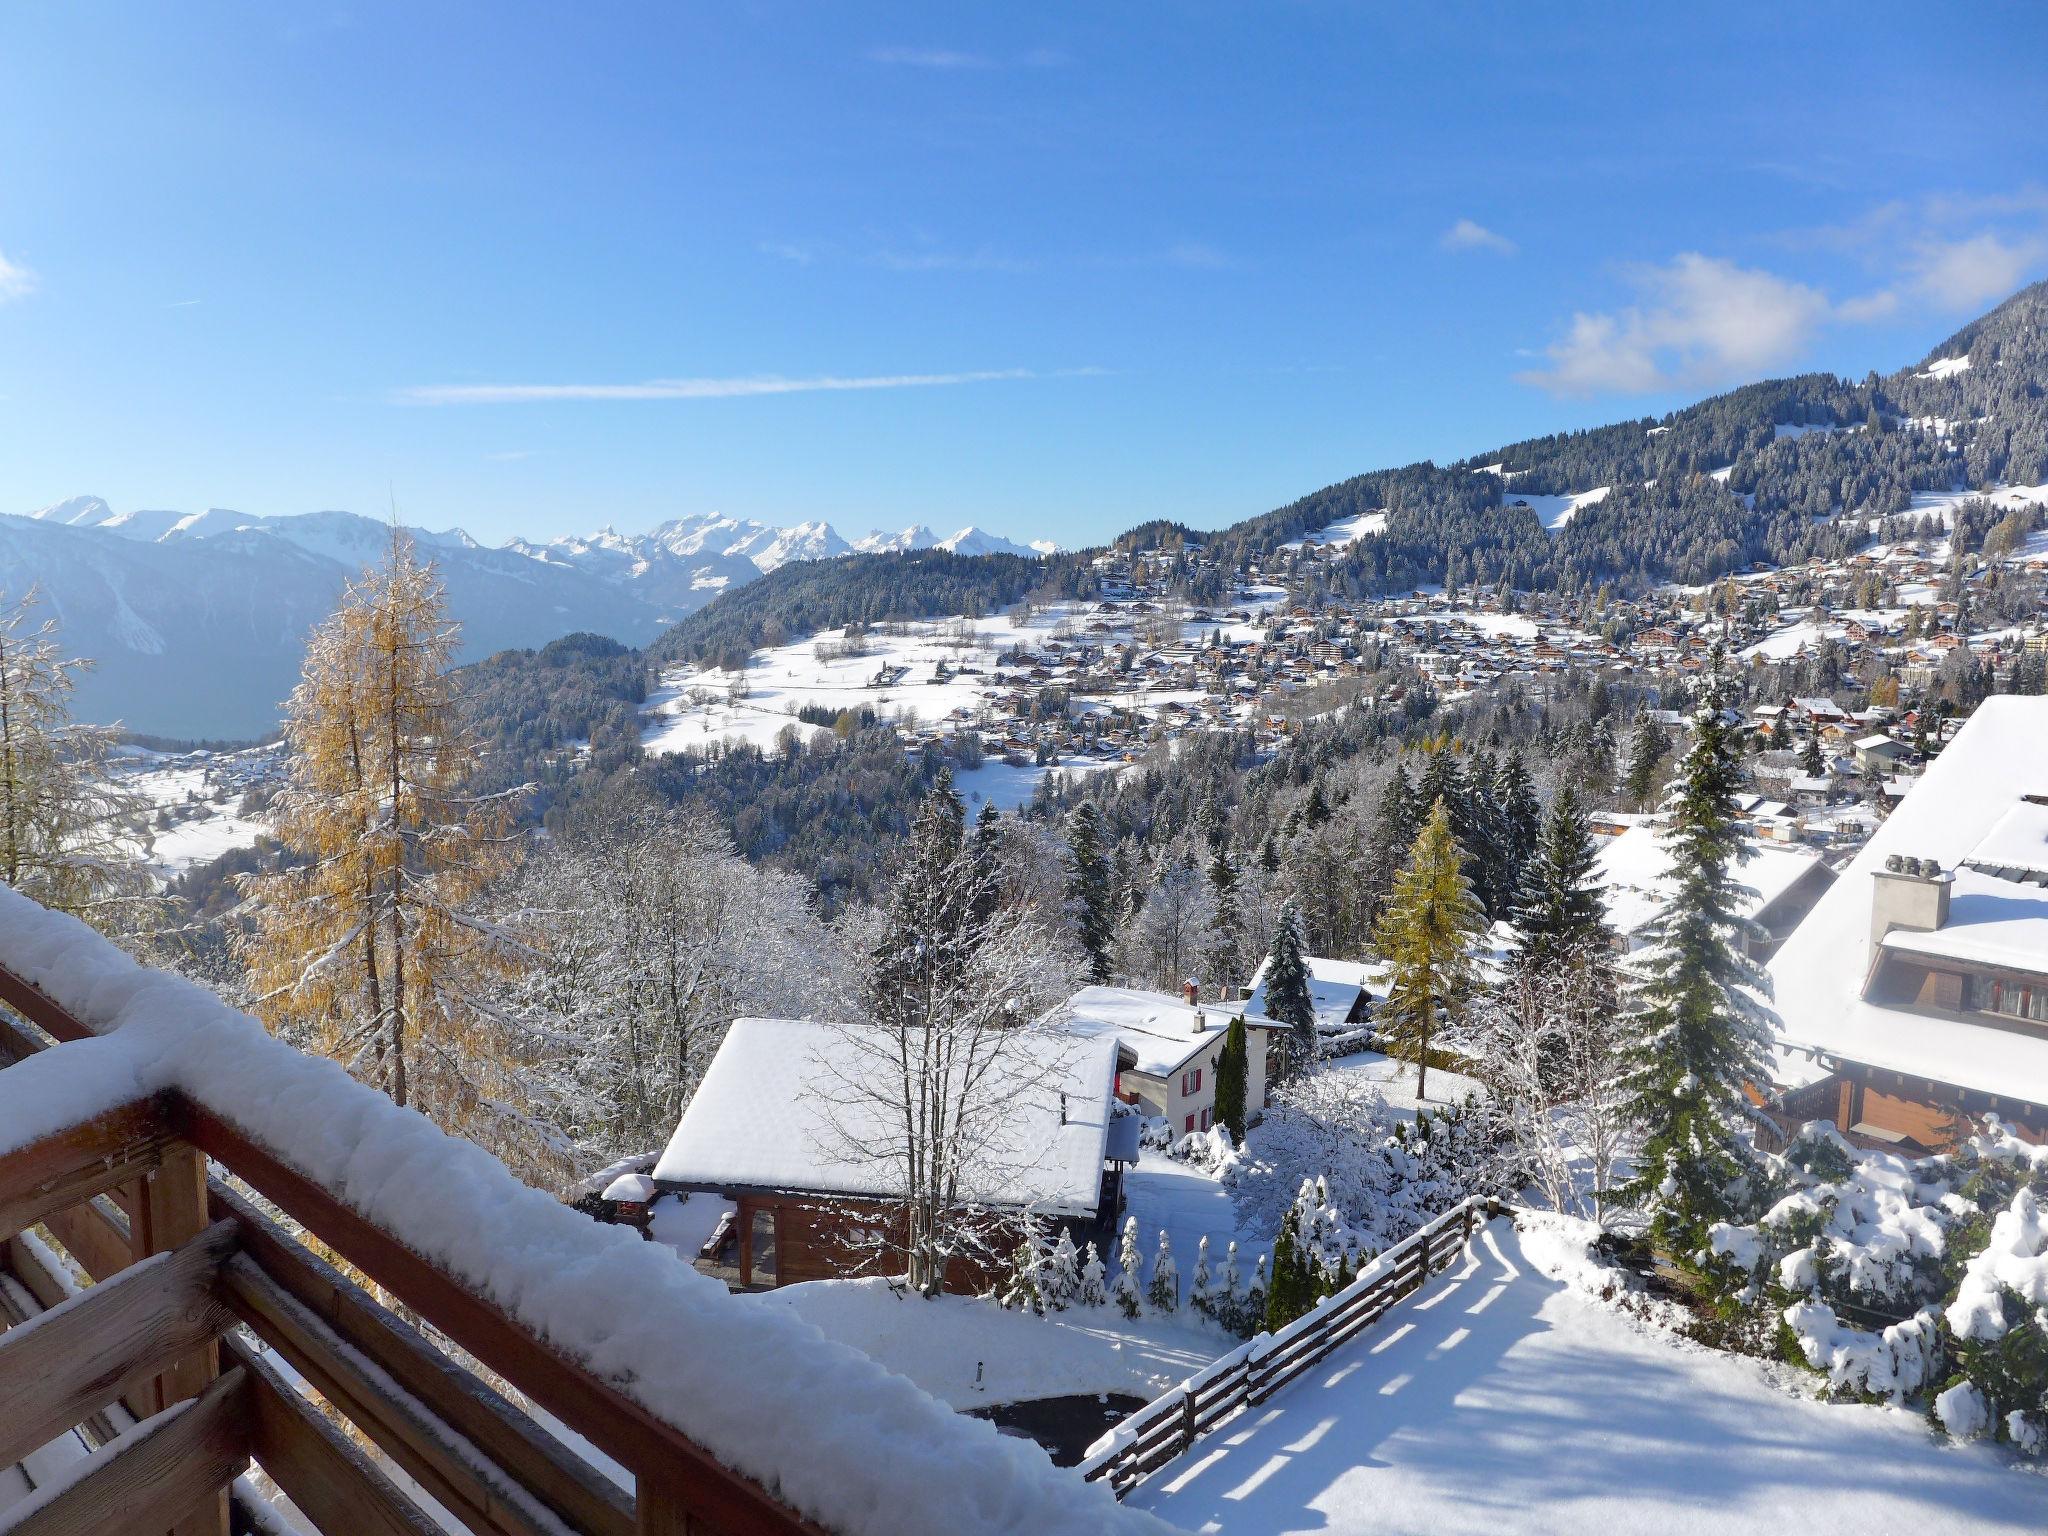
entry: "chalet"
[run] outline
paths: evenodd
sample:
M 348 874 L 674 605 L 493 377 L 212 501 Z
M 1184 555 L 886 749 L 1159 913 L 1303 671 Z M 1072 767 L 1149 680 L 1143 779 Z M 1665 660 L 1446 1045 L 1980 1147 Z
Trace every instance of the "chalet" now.
M 1959 1122 L 1994 1112 L 2032 1141 L 2048 1141 L 2048 770 L 2040 759 L 2048 734 L 2048 697 L 1999 695 L 1984 702 L 1769 964 L 1789 1087 L 1770 1106 L 1786 1121 L 1826 1118 L 1859 1143 L 1908 1150 L 1939 1148 L 1953 1139 Z
M 1911 761 L 1914 755 L 1910 747 L 1883 733 L 1878 733 L 1857 739 L 1853 744 L 1859 769 L 1867 772 L 1873 769 L 1886 772 L 1891 771 Z
M 1366 1026 L 1373 1005 L 1387 995 L 1391 978 L 1383 964 L 1304 956 L 1309 979 L 1309 990 L 1319 1033 L 1336 1036 Z M 1262 960 L 1250 983 L 1245 1006 L 1258 1014 L 1266 1014 L 1265 982 L 1270 961 Z
M 1607 920 L 1622 954 L 1633 953 L 1649 944 L 1659 911 L 1669 895 L 1671 859 L 1657 826 L 1639 823 L 1597 845 L 1594 880 L 1603 888 Z M 1753 957 L 1766 958 L 1795 928 L 1832 884 L 1834 876 L 1816 852 L 1752 838 L 1746 839 L 1747 857 L 1734 869 L 1734 879 L 1753 893 L 1742 901 L 1743 915 L 1760 924 L 1765 934 L 1749 945 Z
M 901 1181 L 885 1149 L 891 1145 L 883 1059 L 865 1046 L 869 1027 L 783 1019 L 735 1020 L 650 1175 L 658 1193 L 710 1193 L 734 1206 L 740 1285 L 746 1288 L 857 1274 L 874 1254 L 855 1245 L 858 1234 L 901 1220 L 892 1202 Z M 1111 1146 L 1112 1091 L 1118 1063 L 1114 1043 L 1048 1029 L 1020 1032 L 994 1071 L 1008 1078 L 1001 1123 L 984 1128 L 983 1145 L 1002 1149 L 981 1167 L 961 1170 L 961 1204 L 1071 1223 L 1104 1243 L 1120 1200 L 1120 1163 L 1135 1160 L 1135 1147 Z M 993 1278 L 979 1266 L 958 1259 L 947 1277 L 948 1290 L 980 1290 Z
M 1175 1133 L 1184 1134 L 1207 1130 L 1214 1123 L 1215 1069 L 1231 1020 L 1242 1013 L 1247 1021 L 1246 1112 L 1254 1116 L 1263 1111 L 1268 1078 L 1269 1036 L 1286 1027 L 1235 1004 L 1205 1004 L 1154 992 L 1090 985 L 1040 1022 L 1043 1028 L 1088 1039 L 1113 1039 L 1116 1043 L 1116 1095 L 1148 1116 L 1164 1118 Z

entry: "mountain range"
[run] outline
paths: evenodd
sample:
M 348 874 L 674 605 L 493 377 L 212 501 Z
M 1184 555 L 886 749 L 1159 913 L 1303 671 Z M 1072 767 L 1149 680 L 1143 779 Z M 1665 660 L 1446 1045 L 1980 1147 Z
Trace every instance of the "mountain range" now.
M 141 732 L 189 738 L 258 736 L 272 731 L 300 668 L 306 634 L 332 608 L 345 583 L 388 547 L 388 523 L 342 510 L 270 517 L 233 511 L 118 510 L 88 494 L 0 520 L 0 590 L 14 595 L 35 587 L 44 613 L 57 620 L 65 651 L 96 663 L 77 683 L 74 704 L 81 718 L 120 721 Z M 486 546 L 460 530 L 406 530 L 440 571 L 466 661 L 587 629 L 642 647 L 683 615 L 790 562 L 905 549 L 941 549 L 962 555 L 1050 553 L 1054 546 L 1025 547 L 971 526 L 943 539 L 922 525 L 849 541 L 823 521 L 785 528 L 714 514 L 695 514 L 631 535 L 607 527 L 588 535 Z

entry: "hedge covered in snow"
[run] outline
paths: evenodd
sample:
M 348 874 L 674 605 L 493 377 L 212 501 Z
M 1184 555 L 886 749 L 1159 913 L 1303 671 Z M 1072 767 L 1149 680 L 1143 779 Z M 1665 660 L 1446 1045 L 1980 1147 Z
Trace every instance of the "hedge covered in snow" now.
M 1925 1406 L 1948 1433 L 1967 1439 L 1989 1434 L 2035 1456 L 2048 1448 L 2048 1147 L 2024 1143 L 1993 1116 L 1954 1152 L 1916 1160 L 1856 1150 L 1825 1122 L 1808 1125 L 1769 1167 L 1776 1198 L 1755 1223 L 1716 1225 L 1710 1235 L 1712 1258 L 1743 1300 L 1778 1308 L 1790 1343 L 1843 1394 Z

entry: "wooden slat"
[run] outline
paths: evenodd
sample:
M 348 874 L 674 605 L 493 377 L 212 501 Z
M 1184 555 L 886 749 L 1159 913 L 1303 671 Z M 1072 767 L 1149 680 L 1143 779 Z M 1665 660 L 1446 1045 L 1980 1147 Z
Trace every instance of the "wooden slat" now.
M 678 1430 L 553 1350 L 462 1283 L 448 1276 L 203 1106 L 182 1102 L 179 1126 L 191 1141 L 413 1308 L 464 1349 L 644 1479 L 655 1476 L 692 1518 L 719 1532 L 795 1532 L 825 1536 L 824 1530 L 791 1510 L 750 1478 L 724 1465 Z
M 441 1536 L 440 1529 L 322 1414 L 240 1339 L 231 1337 L 222 1344 L 233 1374 L 247 1378 L 250 1424 L 250 1453 L 266 1473 L 317 1528 L 331 1536 Z
M 100 1196 L 43 1217 L 43 1225 L 93 1280 L 104 1281 L 128 1266 L 133 1261 L 129 1223 L 117 1204 L 109 1196 Z
M 89 1458 L 82 1473 L 49 1501 L 32 1498 L 0 1514 L 0 1536 L 111 1536 L 169 1529 L 185 1514 L 223 1489 L 248 1466 L 250 1440 L 244 1374 L 234 1370 L 216 1380 L 203 1395 L 157 1425 L 144 1427 Z
M 142 1178 L 160 1164 L 169 1140 L 163 1103 L 156 1100 L 136 1101 L 0 1157 L 0 1238 L 11 1237 L 51 1215 L 133 1179 Z
M 0 1002 L 60 1042 L 87 1038 L 95 1033 L 67 1009 L 29 982 L 0 966 Z
M 451 1445 L 453 1431 L 408 1394 L 395 1392 L 380 1372 L 375 1376 L 349 1344 L 245 1256 L 237 1256 L 226 1265 L 222 1281 L 229 1299 L 241 1317 L 307 1381 L 442 1506 L 480 1536 L 533 1536 L 556 1529 L 556 1519 L 502 1469 L 495 1481 L 482 1475 L 473 1456 L 461 1454 Z
M 634 1524 L 632 1497 L 467 1368 L 450 1358 L 334 1268 L 299 1244 L 246 1200 L 216 1181 L 213 1193 L 213 1213 L 236 1220 L 242 1229 L 244 1253 L 269 1281 L 495 1463 L 571 1527 L 590 1536 L 628 1536 Z M 281 1340 L 266 1333 L 266 1341 L 282 1349 Z
M 112 1401 L 130 1384 L 155 1376 L 169 1362 L 210 1341 L 234 1319 L 213 1289 L 219 1267 L 236 1245 L 236 1228 L 223 1222 L 174 1253 L 91 1288 L 0 1337 L 0 1400 L 7 1408 L 0 1420 L 0 1466 L 17 1460 Z

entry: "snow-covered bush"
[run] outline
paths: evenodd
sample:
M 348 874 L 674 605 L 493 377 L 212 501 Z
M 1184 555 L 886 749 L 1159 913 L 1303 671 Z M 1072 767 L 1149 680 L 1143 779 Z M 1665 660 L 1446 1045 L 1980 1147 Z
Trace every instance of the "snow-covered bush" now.
M 1171 1252 L 1169 1237 L 1166 1229 L 1161 1228 L 1153 1266 L 1152 1277 L 1146 1292 L 1146 1299 L 1152 1310 L 1164 1317 L 1177 1311 L 1179 1304 L 1179 1282 L 1176 1262 Z
M 1168 1153 L 1175 1159 L 1220 1177 L 1241 1160 L 1242 1155 L 1235 1146 L 1228 1128 L 1219 1122 L 1206 1131 L 1187 1133 L 1171 1146 Z
M 1118 1257 L 1118 1272 L 1111 1291 L 1111 1298 L 1126 1318 L 1135 1318 L 1140 1314 L 1142 1298 L 1140 1284 L 1143 1260 L 1139 1245 L 1137 1219 L 1133 1216 L 1128 1218 L 1121 1236 Z
M 1759 1220 L 1745 1225 L 1717 1224 L 1710 1232 L 1711 1253 L 1741 1300 L 1777 1308 L 1802 1358 L 1844 1393 L 1902 1403 L 1929 1397 L 1934 1418 L 1958 1439 L 1993 1434 L 2031 1455 L 2048 1448 L 2048 1148 L 2029 1146 L 1992 1116 L 1956 1151 L 1913 1161 L 1886 1153 L 1860 1153 L 1824 1124 L 1809 1125 L 1767 1169 L 1778 1196 Z M 1881 1329 L 1862 1328 L 1838 1315 L 1842 1307 L 1907 1316 Z
M 1269 1106 L 1255 1145 L 1225 1164 L 1218 1176 L 1232 1192 L 1241 1226 L 1276 1232 L 1285 1213 L 1295 1205 L 1305 1182 L 1322 1190 L 1316 1205 L 1341 1213 L 1342 1230 L 1316 1233 L 1318 1255 L 1348 1247 L 1354 1259 L 1381 1251 L 1472 1194 L 1486 1192 L 1492 1184 L 1489 1133 L 1470 1104 L 1428 1111 L 1412 1125 L 1390 1117 L 1378 1092 L 1356 1074 L 1320 1071 L 1287 1085 Z
M 1140 1129 L 1140 1147 L 1171 1153 L 1176 1141 L 1176 1137 L 1168 1120 L 1163 1116 L 1146 1116 Z

